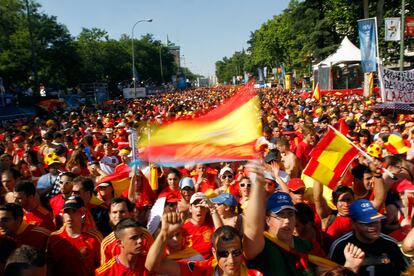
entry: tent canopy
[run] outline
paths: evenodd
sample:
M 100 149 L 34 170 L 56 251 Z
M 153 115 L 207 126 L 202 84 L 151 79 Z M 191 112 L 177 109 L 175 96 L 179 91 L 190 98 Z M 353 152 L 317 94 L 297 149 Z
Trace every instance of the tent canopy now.
M 325 59 L 318 64 L 314 65 L 314 71 L 315 69 L 316 71 L 319 66 L 327 66 L 329 67 L 336 64 L 347 62 L 360 62 L 361 60 L 361 53 L 359 48 L 358 48 L 345 36 L 341 43 L 336 52 L 330 55 Z

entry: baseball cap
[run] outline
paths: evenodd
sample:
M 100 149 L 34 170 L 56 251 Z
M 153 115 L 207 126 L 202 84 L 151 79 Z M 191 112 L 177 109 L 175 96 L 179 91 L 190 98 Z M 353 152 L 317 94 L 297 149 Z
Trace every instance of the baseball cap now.
M 286 209 L 296 210 L 292 201 L 291 197 L 287 193 L 283 192 L 276 192 L 271 195 L 267 202 L 266 210 L 272 213 L 278 213 L 283 210 Z
M 236 206 L 237 206 L 237 201 L 235 197 L 232 194 L 228 193 L 223 193 L 218 196 L 211 199 L 211 203 L 212 202 L 216 204 L 222 204 L 233 207 Z
M 84 205 L 84 203 L 82 199 L 78 196 L 70 196 L 65 202 L 63 207 L 62 210 L 64 211 L 68 209 L 75 209 L 77 210 L 83 207 Z
M 220 170 L 219 175 L 221 176 L 226 172 L 231 172 L 229 173 L 234 174 L 233 170 L 229 167 L 227 166 L 224 167 Z
M 179 187 L 180 189 L 184 189 L 185 187 L 189 187 L 193 189 L 194 189 L 194 182 L 192 178 L 188 177 L 185 177 L 181 179 L 179 183 Z
M 296 191 L 302 188 L 305 188 L 305 185 L 302 179 L 298 178 L 293 178 L 288 181 L 287 185 L 289 189 L 289 190 Z
M 106 128 L 105 133 L 109 134 L 107 133 L 113 133 L 113 129 L 111 128 Z
M 196 202 L 194 201 L 201 200 L 207 200 L 207 196 L 204 193 L 200 192 L 196 192 L 198 193 L 194 193 L 191 197 L 190 200 L 190 204 L 194 204 Z
M 265 157 L 265 162 L 268 163 L 272 162 L 273 161 L 278 160 L 280 156 L 279 157 L 279 152 L 277 151 L 273 150 L 269 152 Z
M 96 187 L 96 188 L 101 187 L 105 187 L 112 186 L 112 183 L 109 181 L 105 182 L 103 182 L 98 184 Z
M 176 203 L 180 200 L 179 199 L 173 192 L 171 192 L 167 194 L 166 197 L 166 202 L 171 203 Z
M 349 208 L 349 212 L 351 219 L 360 223 L 369 223 L 381 220 L 385 218 L 385 216 L 381 214 L 375 209 L 370 201 L 365 199 L 358 199 L 360 200 L 356 200 L 351 203 Z

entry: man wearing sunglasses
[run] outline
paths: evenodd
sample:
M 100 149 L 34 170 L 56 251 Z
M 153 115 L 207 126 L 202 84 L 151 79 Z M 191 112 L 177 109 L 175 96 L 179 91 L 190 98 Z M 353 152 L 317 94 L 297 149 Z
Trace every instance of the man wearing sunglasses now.
M 252 165 L 250 169 L 255 176 L 252 186 L 251 192 L 246 210 L 246 216 L 244 220 L 244 236 L 243 244 L 244 254 L 249 261 L 248 264 L 249 268 L 258 269 L 266 275 L 315 275 L 316 266 L 304 256 L 310 256 L 309 253 L 319 254 L 321 248 L 313 248 L 311 243 L 294 236 L 296 210 L 288 193 L 280 192 L 273 193 L 268 199 L 266 205 L 266 195 L 264 187 L 265 179 L 261 166 L 257 165 Z M 264 224 L 268 230 L 265 232 Z
M 174 275 L 230 275 L 234 276 L 243 275 L 263 275 L 255 270 L 250 270 L 244 265 L 243 260 L 242 240 L 238 231 L 234 228 L 230 226 L 223 226 L 218 228 L 214 233 L 212 239 L 213 242 L 211 250 L 214 258 L 206 261 L 174 261 L 164 257 L 164 253 L 169 236 L 178 231 L 181 227 L 181 220 L 178 214 L 174 213 L 164 213 L 162 220 L 162 226 L 161 231 L 148 253 L 145 265 L 148 270 L 161 274 Z

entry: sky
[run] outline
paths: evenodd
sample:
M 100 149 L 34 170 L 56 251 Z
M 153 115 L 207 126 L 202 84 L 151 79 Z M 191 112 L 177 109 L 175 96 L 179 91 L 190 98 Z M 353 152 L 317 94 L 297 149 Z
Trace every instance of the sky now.
M 266 21 L 279 14 L 287 7 L 289 0 L 258 0 L 254 1 L 240 0 L 37 0 L 42 6 L 41 11 L 49 15 L 57 16 L 57 21 L 65 25 L 73 36 L 77 36 L 83 28 L 98 28 L 106 30 L 110 38 L 119 39 L 122 34 L 131 35 L 132 27 L 136 21 L 144 19 L 154 19 L 151 23 L 144 22 L 137 25 L 134 32 L 134 38 L 149 33 L 153 34 L 155 38 L 166 43 L 168 37 L 170 41 L 181 47 L 181 66 L 189 67 L 192 72 L 208 76 L 214 75 L 215 69 L 215 62 L 226 56 L 230 57 L 236 51 L 248 48 L 247 42 L 250 37 L 250 33 L 257 29 Z

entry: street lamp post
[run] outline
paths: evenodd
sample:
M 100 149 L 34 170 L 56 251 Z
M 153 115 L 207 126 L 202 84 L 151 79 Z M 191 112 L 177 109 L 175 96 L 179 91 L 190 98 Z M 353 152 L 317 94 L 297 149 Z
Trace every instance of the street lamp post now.
M 139 20 L 133 25 L 131 33 L 132 43 L 132 68 L 133 82 L 134 94 L 134 98 L 136 95 L 136 86 L 135 65 L 134 45 L 134 30 L 137 24 L 141 22 L 152 22 L 152 19 L 145 19 L 143 20 Z

